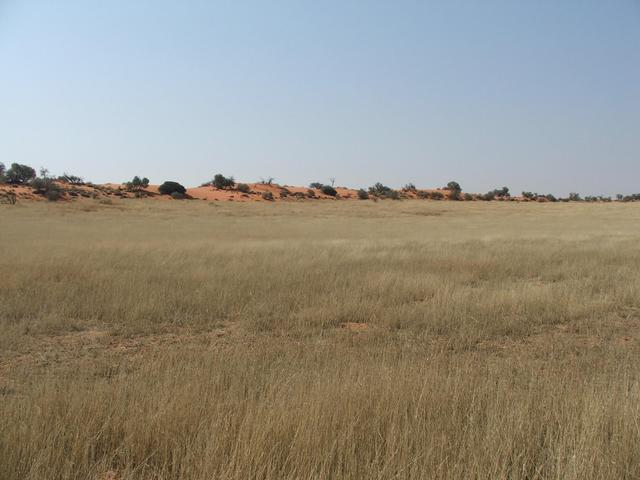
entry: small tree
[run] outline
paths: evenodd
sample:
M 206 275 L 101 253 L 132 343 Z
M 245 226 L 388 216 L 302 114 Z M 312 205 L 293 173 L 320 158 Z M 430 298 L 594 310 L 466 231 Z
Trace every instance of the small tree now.
M 376 183 L 376 184 L 370 187 L 369 188 L 369 192 L 371 195 L 378 196 L 387 196 L 392 192 L 391 188 L 386 186 L 379 182 Z
M 323 186 L 323 184 L 319 182 L 314 182 L 310 183 L 309 187 L 313 189 L 321 189 Z
M 214 187 L 218 189 L 222 189 L 231 188 L 235 186 L 235 181 L 233 177 L 226 177 L 219 173 L 214 176 L 214 178 L 211 183 Z
M 579 193 L 573 192 L 569 194 L 569 200 L 572 201 L 581 201 L 582 199 Z
M 5 176 L 6 170 L 6 169 L 5 165 L 1 162 L 0 163 L 0 181 L 3 181 Z
M 149 179 L 145 177 L 141 178 L 138 176 L 134 176 L 133 179 L 125 184 L 126 188 L 130 191 L 139 191 L 148 187 L 149 183 Z
M 450 192 L 450 198 L 454 200 L 459 200 L 462 191 L 461 187 L 459 183 L 454 181 L 450 181 L 445 188 L 447 190 Z
M 186 194 L 186 188 L 180 184 L 176 182 L 172 181 L 165 181 L 159 188 L 159 192 L 164 195 L 172 195 L 175 191 L 182 194 Z
M 6 176 L 9 183 L 16 184 L 22 184 L 27 183 L 32 180 L 36 177 L 36 171 L 31 167 L 24 165 L 13 163 L 10 169 L 6 172 Z

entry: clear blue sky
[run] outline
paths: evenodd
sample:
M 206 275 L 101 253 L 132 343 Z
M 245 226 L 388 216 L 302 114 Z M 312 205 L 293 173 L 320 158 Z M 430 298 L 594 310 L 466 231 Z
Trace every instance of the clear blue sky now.
M 221 172 L 247 182 L 272 175 L 280 183 L 303 184 L 335 177 L 338 185 L 365 186 L 378 181 L 397 187 L 409 182 L 429 188 L 455 179 L 468 191 L 484 191 L 505 185 L 518 192 L 524 189 L 552 193 L 614 194 L 640 191 L 640 0 L 420 1 L 318 1 L 0 0 L 0 162 L 47 166 L 53 173 L 72 172 L 95 182 L 124 181 L 138 173 L 156 183 L 170 178 L 194 186 Z

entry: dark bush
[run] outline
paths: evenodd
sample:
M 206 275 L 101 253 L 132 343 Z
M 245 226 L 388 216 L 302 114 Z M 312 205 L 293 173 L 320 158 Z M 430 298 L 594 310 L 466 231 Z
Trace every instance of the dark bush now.
M 315 198 L 316 196 L 316 192 L 314 190 L 310 189 L 308 189 L 307 192 L 307 196 L 310 198 Z
M 318 182 L 314 182 L 310 184 L 309 187 L 313 189 L 322 189 L 323 185 L 323 184 Z
M 378 196 L 385 196 L 390 192 L 393 190 L 379 182 L 374 185 L 370 187 L 369 188 L 369 192 L 371 195 Z
M 58 177 L 58 181 L 59 181 L 73 185 L 82 185 L 85 183 L 83 178 L 65 173 L 63 175 Z
M 578 193 L 573 192 L 569 194 L 569 200 L 572 201 L 582 201 L 582 199 L 579 193 Z
M 36 173 L 33 168 L 25 165 L 21 165 L 16 163 L 13 163 L 10 169 L 5 174 L 8 182 L 14 184 L 22 184 L 27 183 L 36 177 Z
M 245 194 L 251 193 L 251 190 L 248 184 L 242 183 L 240 183 L 236 185 L 236 190 L 237 190 L 242 193 L 247 193 Z
M 407 183 L 403 188 L 404 191 L 409 191 L 414 192 L 417 190 L 414 184 L 410 182 L 411 183 Z
M 226 177 L 219 173 L 214 176 L 214 178 L 211 183 L 215 188 L 220 189 L 232 188 L 235 184 L 235 181 L 233 177 Z
M 147 188 L 149 184 L 149 179 L 145 177 L 141 178 L 135 175 L 131 181 L 126 183 L 125 186 L 129 191 L 138 191 Z
M 261 195 L 263 199 L 269 201 L 273 201 L 274 199 L 273 193 L 269 191 L 265 191 Z
M 164 195 L 170 195 L 176 192 L 183 194 L 186 194 L 186 188 L 180 184 L 176 182 L 172 181 L 165 181 L 159 188 L 159 192 Z
M 473 195 L 469 193 L 465 193 L 464 196 L 464 200 L 466 201 L 470 201 L 474 200 Z
M 185 194 L 177 191 L 175 191 L 171 193 L 171 197 L 176 200 L 182 200 L 186 198 Z
M 60 200 L 63 196 L 63 190 L 56 184 L 52 182 L 51 181 L 45 192 L 45 197 L 50 201 L 56 201 Z
M 6 169 L 5 165 L 1 162 L 0 163 L 0 183 L 4 183 L 6 182 L 6 178 L 5 173 L 6 175 Z
M 436 200 L 441 200 L 444 198 L 444 194 L 442 192 L 438 191 L 433 191 L 435 192 L 431 192 L 430 197 L 431 199 Z
M 362 189 L 359 189 L 357 193 L 357 195 L 360 200 L 364 200 L 369 199 L 369 194 L 366 190 Z
M 336 196 L 338 192 L 331 186 L 329 185 L 323 185 L 321 189 L 321 192 L 326 195 L 334 197 Z
M 289 196 L 291 192 L 286 188 L 281 188 L 279 192 L 280 199 L 281 198 L 285 198 Z
M 459 183 L 454 181 L 450 181 L 444 189 L 450 191 L 449 198 L 453 200 L 458 200 L 460 199 L 460 195 L 462 191 L 461 187 Z

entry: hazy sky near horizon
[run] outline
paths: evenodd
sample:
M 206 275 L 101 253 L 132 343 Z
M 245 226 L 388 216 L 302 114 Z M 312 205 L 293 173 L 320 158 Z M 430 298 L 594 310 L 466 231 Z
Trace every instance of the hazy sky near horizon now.
M 640 0 L 432 1 L 179 1 L 0 0 L 0 162 L 47 166 L 55 175 L 66 171 L 96 182 L 129 180 L 134 174 L 148 176 L 154 184 L 171 178 L 192 187 L 221 172 L 246 182 L 273 175 L 278 183 L 303 184 L 335 177 L 337 185 L 366 186 L 380 181 L 396 188 L 410 181 L 421 187 L 439 186 L 456 179 L 466 191 L 484 191 L 505 185 L 516 191 L 597 194 L 640 192 Z

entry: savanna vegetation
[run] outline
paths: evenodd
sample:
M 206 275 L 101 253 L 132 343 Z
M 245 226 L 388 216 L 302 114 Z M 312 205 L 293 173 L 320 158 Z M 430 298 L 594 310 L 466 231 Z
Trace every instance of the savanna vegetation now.
M 167 202 L 83 199 L 77 202 L 0 205 L 0 478 L 8 480 L 87 479 L 98 480 L 191 479 L 631 479 L 640 477 L 640 211 L 636 204 L 504 202 L 353 202 L 249 203 Z

